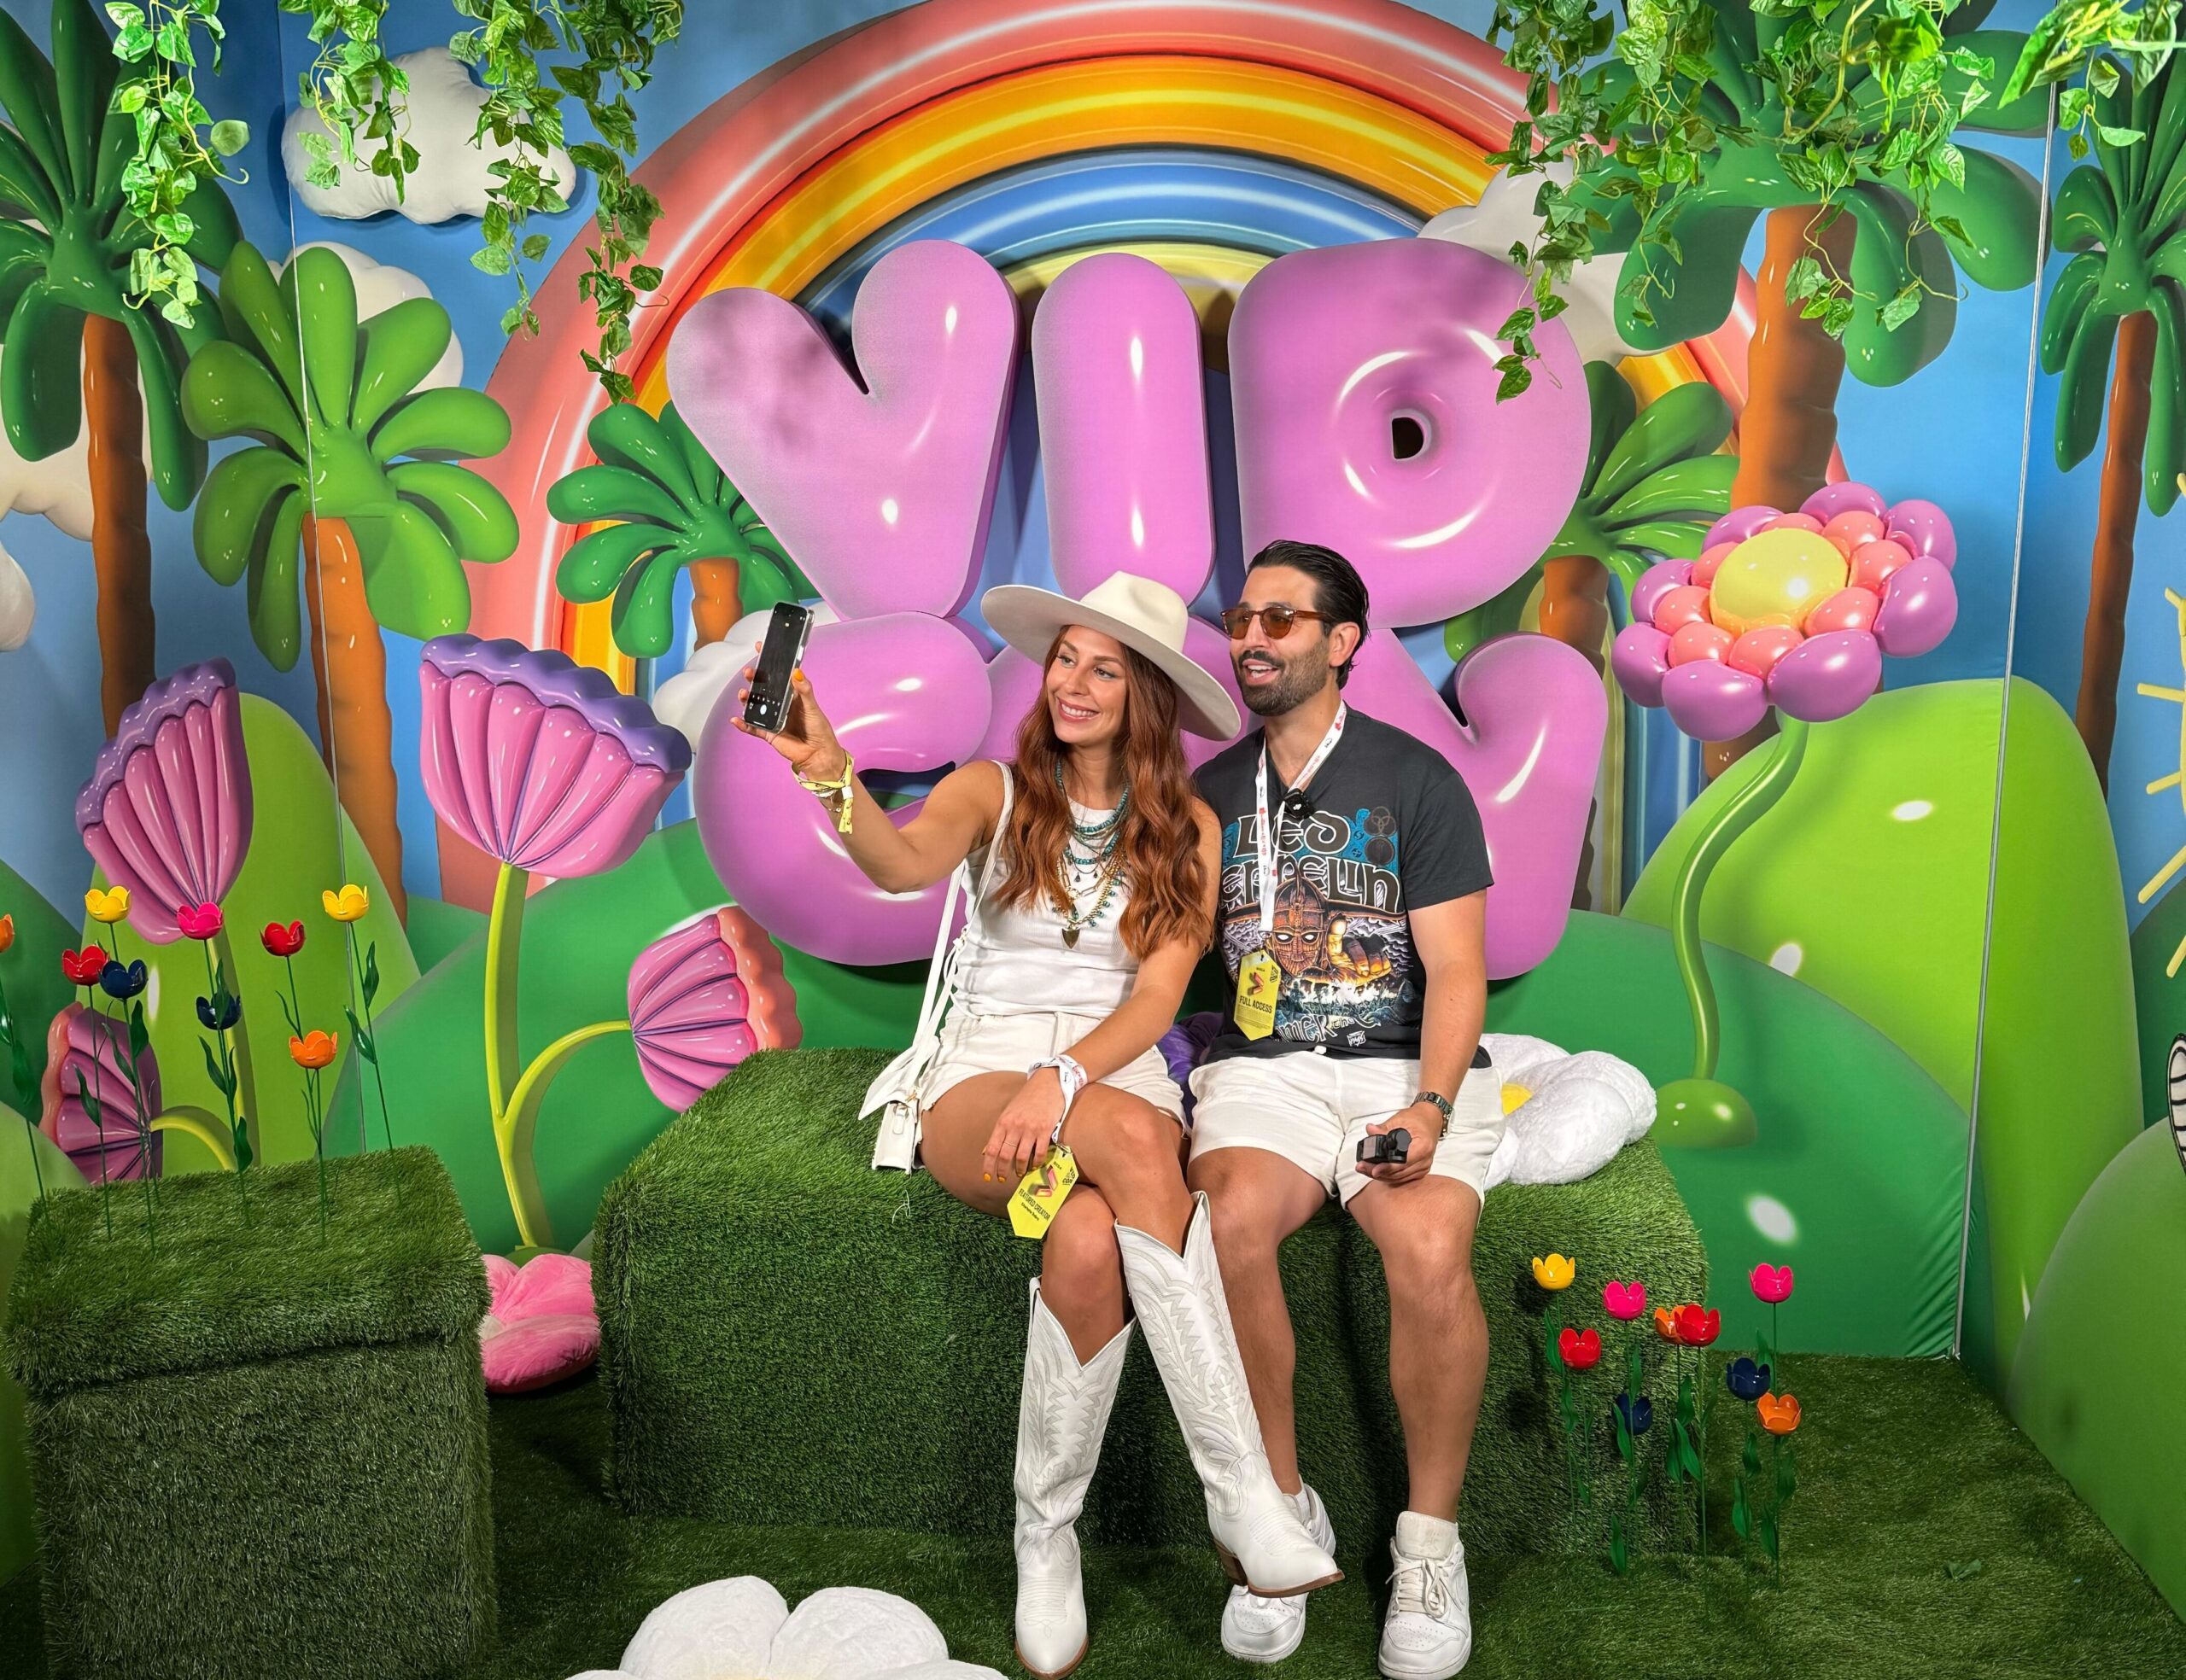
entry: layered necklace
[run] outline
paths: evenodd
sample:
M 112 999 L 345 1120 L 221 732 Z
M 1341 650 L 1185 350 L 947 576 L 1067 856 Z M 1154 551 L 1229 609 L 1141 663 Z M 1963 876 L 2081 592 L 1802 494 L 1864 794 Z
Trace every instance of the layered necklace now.
M 1064 854 L 1070 902 L 1063 913 L 1062 942 L 1067 948 L 1075 948 L 1082 930 L 1096 924 L 1111 902 L 1124 861 L 1119 849 L 1120 826 L 1129 808 L 1129 790 L 1125 788 L 1115 808 L 1104 818 L 1092 822 L 1079 822 L 1073 812 Z M 1081 911 L 1080 898 L 1097 885 L 1099 893 L 1090 911 Z M 1069 799 L 1061 762 L 1056 763 L 1054 773 L 1057 788 Z

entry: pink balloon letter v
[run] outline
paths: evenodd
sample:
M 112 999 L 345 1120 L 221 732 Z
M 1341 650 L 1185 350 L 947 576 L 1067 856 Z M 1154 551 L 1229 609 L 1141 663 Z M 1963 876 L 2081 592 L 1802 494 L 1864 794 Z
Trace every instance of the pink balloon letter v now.
M 817 586 L 824 601 L 846 619 L 904 610 L 949 616 L 964 605 L 978 573 L 1006 427 L 1018 324 L 1014 294 L 989 263 L 961 245 L 932 240 L 907 244 L 881 259 L 862 283 L 852 313 L 855 376 L 816 323 L 798 306 L 762 289 L 732 288 L 699 300 L 676 329 L 666 359 L 669 391 L 686 422 Z

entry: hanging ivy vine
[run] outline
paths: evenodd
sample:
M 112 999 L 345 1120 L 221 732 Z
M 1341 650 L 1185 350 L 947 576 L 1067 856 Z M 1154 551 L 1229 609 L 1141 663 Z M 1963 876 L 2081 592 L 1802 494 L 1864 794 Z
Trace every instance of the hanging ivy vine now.
M 583 247 L 588 266 L 579 280 L 580 296 L 593 305 L 600 340 L 583 358 L 611 396 L 621 401 L 633 395 L 632 382 L 615 365 L 631 343 L 630 323 L 639 295 L 661 284 L 661 271 L 640 262 L 660 208 L 657 197 L 629 176 L 639 143 L 631 96 L 648 83 L 656 50 L 681 32 L 682 0 L 454 0 L 458 11 L 479 26 L 454 38 L 450 48 L 460 60 L 478 66 L 488 93 L 479 118 L 479 136 L 513 149 L 513 156 L 490 166 L 494 183 L 483 222 L 485 243 L 472 262 L 489 273 L 513 275 L 518 298 L 503 317 L 504 331 L 539 330 L 525 265 L 546 254 L 547 236 L 523 231 L 530 215 L 567 207 L 548 165 L 551 149 L 564 143 L 564 99 L 574 97 L 599 138 L 568 147 L 572 160 L 595 179 L 597 242 Z M 575 61 L 543 62 L 558 51 Z
M 301 143 L 310 160 L 305 181 L 314 187 L 330 188 L 338 183 L 341 167 L 362 168 L 389 180 L 399 201 L 404 196 L 406 178 L 418 165 L 419 155 L 403 131 L 408 76 L 386 55 L 378 37 L 388 0 L 278 0 L 280 11 L 307 16 L 315 58 L 298 79 L 300 103 L 315 114 L 329 132 L 302 134 Z
M 133 119 L 136 147 L 118 180 L 128 210 L 143 232 L 143 242 L 132 248 L 127 285 L 132 306 L 153 307 L 177 326 L 191 327 L 201 295 L 195 261 L 184 248 L 196 230 L 184 204 L 202 184 L 213 180 L 241 181 L 221 163 L 248 143 L 248 125 L 232 119 L 214 122 L 196 94 L 195 32 L 202 31 L 209 44 L 210 67 L 217 73 L 225 31 L 219 15 L 219 0 L 149 0 L 149 4 L 108 3 L 104 9 L 118 29 L 112 51 L 126 67 L 115 83 L 112 108 Z
M 583 247 L 588 265 L 579 279 L 580 296 L 594 306 L 599 343 L 582 358 L 613 399 L 628 400 L 634 385 L 616 365 L 632 343 L 630 323 L 640 295 L 660 286 L 660 269 L 640 262 L 661 207 L 652 193 L 630 177 L 639 141 L 632 96 L 648 83 L 656 51 L 681 33 L 684 0 L 453 0 L 455 10 L 475 26 L 452 37 L 449 50 L 478 72 L 487 91 L 472 143 L 491 142 L 505 154 L 489 165 L 490 184 L 474 266 L 513 280 L 517 295 L 500 322 L 505 333 L 539 331 L 529 265 L 544 258 L 552 242 L 546 233 L 529 230 L 529 219 L 569 207 L 550 160 L 559 147 L 596 184 L 595 239 Z M 400 134 L 405 80 L 377 39 L 388 0 L 278 0 L 283 10 L 308 15 L 319 56 L 304 79 L 304 98 L 330 131 L 313 150 L 312 182 L 330 186 L 345 164 L 391 178 L 399 194 L 418 155 Z M 574 100 L 597 138 L 567 144 L 564 102 Z
M 1980 109 L 2078 78 L 2060 101 L 2076 154 L 2085 149 L 2090 95 L 2117 81 L 2116 52 L 2146 65 L 2168 56 L 2180 0 L 2064 0 L 2032 31 L 2017 62 L 2004 66 L 1945 32 L 1963 0 L 1496 0 L 1489 38 L 1502 43 L 1505 61 L 1527 77 L 1526 106 L 1507 149 L 1488 159 L 1516 175 L 1540 172 L 1538 236 L 1509 253 L 1533 277 L 1532 298 L 1498 333 L 1511 350 L 1499 364 L 1505 397 L 1528 388 L 1537 325 L 1561 313 L 1572 268 L 1593 258 L 1614 217 L 1640 228 L 1636 244 L 1658 259 L 1634 265 L 1622 300 L 1636 324 L 1651 326 L 1664 280 L 1683 260 L 1665 210 L 1684 194 L 1706 190 L 1711 166 L 1741 151 L 1760 153 L 1827 213 L 1856 185 L 1888 182 L 1912 201 L 1908 242 L 1928 227 L 1963 236 L 1932 195 L 1965 189 L 1965 161 L 1952 135 Z M 1791 299 L 1834 336 L 1854 319 L 1854 290 L 1817 251 L 1793 272 Z M 1868 300 L 1892 330 L 1920 309 L 1925 289 L 1916 279 L 1896 296 Z M 2136 132 L 2105 127 L 2105 143 L 2130 144 Z

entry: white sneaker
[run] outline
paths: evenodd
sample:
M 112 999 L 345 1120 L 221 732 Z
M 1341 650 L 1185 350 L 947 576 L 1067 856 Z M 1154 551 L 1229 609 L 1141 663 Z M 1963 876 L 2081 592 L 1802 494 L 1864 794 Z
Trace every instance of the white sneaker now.
M 1221 1619 L 1221 1644 L 1226 1654 L 1244 1661 L 1272 1665 L 1296 1652 L 1305 1634 L 1307 1595 L 1265 1599 L 1242 1586 L 1232 1587 Z M 1312 1538 L 1324 1550 L 1333 1554 L 1336 1542 L 1325 1507 L 1308 1485 L 1293 1499 Z
M 1472 1646 L 1469 1587 L 1458 1525 L 1408 1510 L 1400 1514 L 1393 1550 L 1393 1590 L 1378 1656 L 1381 1671 L 1394 1680 L 1447 1680 L 1466 1666 Z

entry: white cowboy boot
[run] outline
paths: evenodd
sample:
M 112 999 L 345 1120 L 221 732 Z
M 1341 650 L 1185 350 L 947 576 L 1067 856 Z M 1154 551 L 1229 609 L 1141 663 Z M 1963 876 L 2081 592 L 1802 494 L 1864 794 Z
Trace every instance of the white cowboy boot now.
M 1214 1545 L 1232 1579 L 1261 1597 L 1289 1597 L 1341 1580 L 1334 1559 L 1307 1532 L 1295 1505 L 1277 1486 L 1270 1467 L 1238 1350 L 1213 1244 L 1206 1196 L 1197 1193 L 1182 1257 L 1148 1234 L 1119 1223 L 1117 1232 L 1129 1292 L 1203 1487 Z
M 1020 1409 L 1014 1482 L 1017 1506 L 1015 1543 L 1018 1577 L 1015 1626 L 1018 1660 L 1039 1680 L 1056 1680 L 1076 1668 L 1087 1651 L 1088 1634 L 1075 1522 L 1081 1511 L 1119 1384 L 1131 1333 L 1129 1323 L 1087 1363 L 1081 1365 L 1065 1331 L 1044 1304 L 1037 1279 L 1032 1283 L 1032 1310 Z
M 1243 1586 L 1232 1587 L 1220 1621 L 1221 1647 L 1230 1657 L 1265 1665 L 1280 1662 L 1295 1653 L 1302 1642 L 1306 1628 L 1307 1597 L 1261 1598 Z M 1336 1545 L 1332 1524 L 1323 1502 L 1310 1486 L 1303 1486 L 1293 1501 L 1314 1542 L 1333 1555 Z

